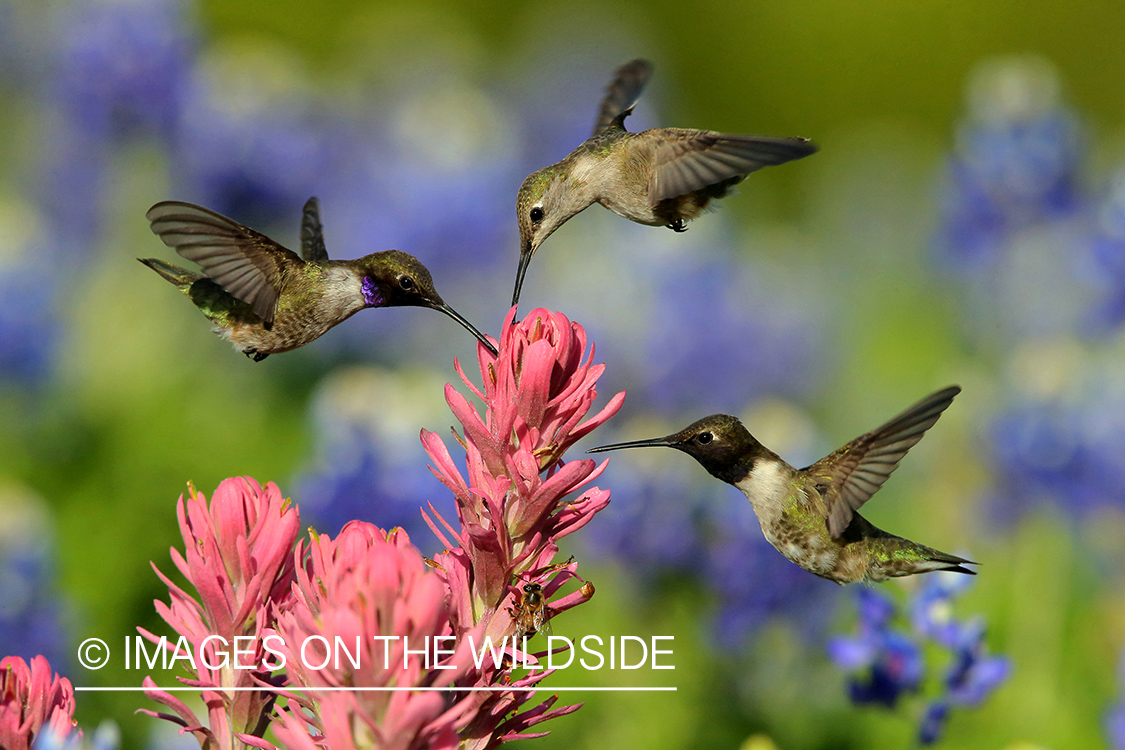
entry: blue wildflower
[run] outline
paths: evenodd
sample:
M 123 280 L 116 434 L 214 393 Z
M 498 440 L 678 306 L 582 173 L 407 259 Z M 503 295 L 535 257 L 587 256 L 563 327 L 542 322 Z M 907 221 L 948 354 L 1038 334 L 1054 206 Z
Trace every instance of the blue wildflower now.
M 1059 102 L 1057 74 L 1048 62 L 1034 59 L 992 61 L 979 68 L 970 87 L 971 114 L 958 133 L 958 151 L 951 159 L 947 174 L 936 246 L 942 260 L 956 270 L 976 270 L 990 265 L 1003 251 L 1007 240 L 1019 229 L 1074 214 L 1079 207 L 1078 171 L 1083 156 L 1082 133 L 1075 116 Z
M 62 606 L 58 598 L 50 594 L 54 587 L 54 571 L 52 565 L 53 546 L 48 523 L 39 500 L 7 497 L 3 499 L 14 512 L 9 515 L 10 526 L 0 526 L 0 653 L 29 659 L 42 654 L 53 665 L 66 664 L 66 639 L 62 623 Z
M 151 133 L 166 137 L 171 135 L 179 116 L 194 43 L 186 28 L 181 0 L 146 0 L 142 2 L 115 0 L 80 0 L 61 7 L 54 21 L 57 59 L 53 87 L 54 98 L 69 124 L 84 134 L 106 140 L 134 133 Z
M 1092 370 L 1082 399 L 1063 398 L 1017 403 L 993 419 L 990 444 L 998 491 L 996 498 L 997 510 L 1010 515 L 1037 503 L 1051 502 L 1064 507 L 1070 516 L 1083 517 L 1099 507 L 1121 507 L 1122 497 L 1114 489 L 1125 477 L 1125 463 L 1122 459 L 1125 435 L 1120 425 L 1108 424 L 1105 415 L 1119 413 L 1113 403 L 1123 398 L 1116 381 L 1100 382 L 1104 375 Z
M 656 270 L 653 324 L 648 333 L 649 377 L 641 395 L 652 408 L 685 413 L 729 410 L 732 404 L 746 404 L 765 392 L 783 396 L 801 396 L 815 386 L 814 374 L 823 370 L 813 365 L 822 341 L 812 308 L 797 309 L 792 295 L 766 287 L 760 273 L 751 273 L 744 264 L 725 254 L 702 262 L 683 256 Z M 799 298 L 802 305 L 809 301 L 810 296 Z
M 953 617 L 952 600 L 973 583 L 971 577 L 953 573 L 939 571 L 926 575 L 910 604 L 912 624 L 914 632 L 930 640 L 935 641 L 950 649 L 957 643 L 961 632 L 961 627 Z
M 29 262 L 0 270 L 0 380 L 13 380 L 25 386 L 42 384 L 46 381 L 53 365 L 55 352 L 59 339 L 59 323 L 56 312 L 57 277 L 46 267 L 33 267 Z
M 979 706 L 1009 677 L 1012 667 L 1009 657 L 987 655 L 985 647 L 985 626 L 982 619 L 977 618 L 958 627 L 954 641 L 950 644 L 952 660 L 944 675 L 942 695 L 928 706 L 919 733 L 921 744 L 931 744 L 940 738 L 952 706 Z
M 910 638 L 889 626 L 894 613 L 894 606 L 890 599 L 871 589 L 860 589 L 857 596 L 859 609 L 858 634 L 853 637 L 836 636 L 830 639 L 827 646 L 829 656 L 835 664 L 849 674 L 848 685 L 850 699 L 857 704 L 878 704 L 892 709 L 903 694 L 916 692 L 919 688 L 925 671 L 921 650 Z
M 599 517 L 597 524 L 590 524 L 583 538 L 590 554 L 596 557 L 610 557 L 627 566 L 645 583 L 653 582 L 663 574 L 698 570 L 702 553 L 701 521 L 706 503 L 714 497 L 682 471 L 624 471 L 611 462 L 606 480 L 613 488 L 612 503 Z

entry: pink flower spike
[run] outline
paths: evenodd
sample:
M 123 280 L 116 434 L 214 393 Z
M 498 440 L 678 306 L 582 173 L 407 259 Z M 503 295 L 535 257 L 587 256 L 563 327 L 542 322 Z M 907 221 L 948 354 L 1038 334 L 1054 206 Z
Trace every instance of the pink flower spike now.
M 40 733 L 65 739 L 75 732 L 81 734 L 72 718 L 75 706 L 73 688 L 70 680 L 53 673 L 47 659 L 40 655 L 32 659 L 30 665 L 20 657 L 10 656 L 0 660 L 0 748 L 7 750 L 28 750 Z

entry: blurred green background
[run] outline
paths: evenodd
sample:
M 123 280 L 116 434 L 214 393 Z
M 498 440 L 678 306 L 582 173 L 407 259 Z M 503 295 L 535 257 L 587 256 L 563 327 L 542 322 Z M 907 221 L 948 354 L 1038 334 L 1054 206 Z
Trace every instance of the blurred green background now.
M 953 381 L 966 390 L 865 513 L 876 525 L 983 563 L 973 587 L 954 605 L 958 618 L 985 617 L 990 651 L 1012 657 L 1013 674 L 981 708 L 954 711 L 943 744 L 957 748 L 1106 747 L 1122 690 L 1115 667 L 1124 637 L 1125 393 L 1117 296 L 1125 156 L 1125 4 L 1108 2 L 698 3 L 249 2 L 236 0 L 39 3 L 0 0 L 0 415 L 0 546 L 13 561 L 0 574 L 0 643 L 14 654 L 36 643 L 77 686 L 137 682 L 121 668 L 84 672 L 72 660 L 76 643 L 93 635 L 118 643 L 138 625 L 164 633 L 151 600 L 166 597 L 148 562 L 170 571 L 168 547 L 180 544 L 173 506 L 188 479 L 207 494 L 227 475 L 277 482 L 325 532 L 355 506 L 379 524 L 448 493 L 427 474 L 417 431 L 448 426 L 441 385 L 456 380 L 451 358 L 472 359 L 473 340 L 441 316 L 409 310 L 363 313 L 304 349 L 254 364 L 209 333 L 202 317 L 134 257 L 173 259 L 142 218 L 149 205 L 168 198 L 201 202 L 294 246 L 304 197 L 320 196 L 330 255 L 345 258 L 395 246 L 427 262 L 445 299 L 488 333 L 499 332 L 518 259 L 513 200 L 523 175 L 562 157 L 585 137 L 613 68 L 636 55 L 654 60 L 657 72 L 631 122 L 810 137 L 823 149 L 810 159 L 757 173 L 685 235 L 630 225 L 595 206 L 549 239 L 530 268 L 523 306 L 556 308 L 587 327 L 607 368 L 601 393 L 630 392 L 622 413 L 588 445 L 666 433 L 714 410 L 741 414 L 754 434 L 794 463 L 809 462 Z M 535 747 L 716 747 L 843 748 L 911 746 L 922 702 L 904 700 L 894 711 L 850 704 L 843 676 L 824 654 L 828 635 L 853 630 L 853 592 L 793 577 L 815 607 L 763 605 L 753 624 L 714 634 L 729 587 L 778 588 L 769 548 L 720 577 L 690 549 L 651 576 L 628 547 L 656 537 L 709 544 L 705 509 L 682 518 L 638 494 L 635 506 L 612 503 L 571 545 L 599 594 L 554 624 L 556 634 L 675 634 L 675 671 L 640 675 L 560 673 L 552 684 L 676 684 L 677 693 L 589 693 L 579 713 L 553 721 Z M 124 748 L 166 746 L 134 694 L 80 694 L 77 720 L 90 729 L 107 716 L 120 723 Z M 612 490 L 649 473 L 686 492 L 713 481 L 685 458 L 621 455 L 598 483 Z M 1026 138 L 1020 124 L 1062 112 L 1064 132 Z M 905 607 L 920 583 L 903 580 L 881 587 Z M 691 332 L 715 325 L 704 354 L 686 356 Z M 690 503 L 744 501 L 714 487 Z M 936 691 L 944 663 L 933 653 L 928 691 Z M 433 545 L 419 525 L 408 528 L 423 550 Z M 715 289 L 708 273 L 747 284 Z M 776 596 L 807 599 L 787 582 Z

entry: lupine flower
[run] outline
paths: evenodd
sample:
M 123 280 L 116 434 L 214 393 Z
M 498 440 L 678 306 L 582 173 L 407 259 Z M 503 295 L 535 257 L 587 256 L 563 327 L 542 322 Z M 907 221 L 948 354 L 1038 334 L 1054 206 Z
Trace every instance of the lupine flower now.
M 56 7 L 52 17 L 52 42 L 53 66 L 45 96 L 52 108 L 43 146 L 43 183 L 37 192 L 42 208 L 52 221 L 60 251 L 73 255 L 85 254 L 100 230 L 106 179 L 113 144 L 134 136 L 170 138 L 180 117 L 192 43 L 185 32 L 180 0 L 105 1 L 82 0 Z
M 45 657 L 37 656 L 29 663 L 20 657 L 10 656 L 0 660 L 0 746 L 6 750 L 28 750 L 41 733 L 65 738 L 75 732 L 81 734 L 72 718 L 75 706 L 73 688 L 69 680 L 54 673 Z
M 910 604 L 911 618 L 914 631 L 923 637 L 951 649 L 958 640 L 961 626 L 954 618 L 952 600 L 972 584 L 972 577 L 939 571 L 931 575 L 925 576 Z
M 418 451 L 415 439 L 418 423 L 441 417 L 445 409 L 439 401 L 423 398 L 444 384 L 439 374 L 416 370 L 404 373 L 368 366 L 335 369 L 317 386 L 310 408 L 314 429 L 317 456 L 313 467 L 298 479 L 295 495 L 301 498 L 302 519 L 316 529 L 336 534 L 351 519 L 376 522 L 385 527 L 403 527 L 424 554 L 431 555 L 440 549 L 420 513 L 421 498 L 433 496 L 434 479 L 424 455 Z M 441 514 L 452 517 L 454 509 L 452 498 L 442 492 L 432 501 Z
M 140 2 L 119 0 L 81 0 L 60 7 L 54 21 L 57 61 L 53 88 L 57 104 L 64 112 L 68 121 L 94 137 L 106 140 L 137 132 L 170 135 L 179 116 L 191 53 L 192 41 L 186 32 L 181 0 L 144 0 Z
M 569 578 L 576 577 L 574 561 L 553 565 L 558 539 L 579 529 L 608 504 L 608 491 L 586 488 L 575 501 L 562 500 L 591 481 L 602 471 L 592 460 L 562 461 L 566 448 L 617 413 L 625 395 L 619 392 L 599 413 L 583 421 L 596 399 L 595 385 L 605 366 L 592 364 L 593 350 L 587 355 L 585 330 L 562 315 L 538 308 L 516 323 L 514 307 L 506 319 L 495 357 L 479 345 L 477 351 L 483 387 L 475 386 L 457 364 L 463 382 L 486 405 L 483 418 L 461 393 L 447 385 L 446 400 L 463 427 L 468 472 L 462 475 L 439 436 L 423 429 L 422 441 L 434 464 L 434 475 L 454 493 L 461 527 L 459 531 L 431 510 L 432 528 L 450 550 L 435 557 L 437 569 L 450 588 L 454 632 L 461 633 L 475 627 L 496 640 L 519 633 L 515 579 L 540 584 L 548 601 Z M 510 740 L 540 735 L 526 731 L 536 724 L 578 709 L 574 705 L 552 710 L 554 698 L 516 714 L 532 695 L 528 692 L 490 694 L 482 699 L 474 720 L 462 731 L 463 747 L 488 749 Z M 465 683 L 529 686 L 540 682 L 550 672 L 536 671 L 514 683 L 504 669 L 478 669 L 466 676 Z M 552 616 L 589 599 L 594 589 L 589 584 L 547 605 Z
M 642 470 L 623 471 L 622 467 L 627 461 L 619 461 L 607 470 L 606 476 L 613 487 L 613 503 L 583 537 L 583 552 L 598 558 L 611 558 L 630 568 L 641 584 L 648 584 L 667 573 L 699 571 L 705 553 L 702 532 L 707 502 L 716 500 L 715 492 L 726 488 L 692 480 L 683 472 L 665 469 L 666 465 L 645 464 Z
M 902 693 L 919 691 L 927 667 L 918 641 L 931 641 L 949 654 L 949 662 L 944 671 L 937 697 L 929 701 L 922 711 L 918 731 L 919 742 L 923 745 L 933 744 L 940 737 L 954 706 L 978 707 L 1009 677 L 1012 667 L 1009 657 L 987 655 L 984 639 L 985 629 L 983 618 L 978 617 L 966 622 L 959 622 L 952 617 L 951 600 L 966 587 L 955 574 L 938 572 L 929 576 L 911 603 L 914 638 L 889 626 L 896 610 L 891 600 L 869 589 L 860 590 L 858 597 L 860 612 L 859 635 L 851 638 L 835 637 L 828 644 L 829 655 L 836 664 L 847 672 L 864 671 L 863 680 L 849 677 L 849 694 L 853 703 L 879 703 L 893 709 Z
M 1096 211 L 1095 224 L 1089 244 L 1091 274 L 1102 288 L 1102 300 L 1092 313 L 1092 324 L 1095 330 L 1103 331 L 1112 330 L 1125 321 L 1125 169 L 1119 167 Z
M 919 647 L 903 633 L 892 628 L 890 622 L 894 614 L 894 606 L 891 600 L 872 589 L 859 589 L 857 596 L 859 611 L 859 633 L 853 637 L 833 637 L 828 644 L 828 654 L 837 666 L 849 673 L 848 686 L 851 700 L 856 704 L 876 703 L 892 709 L 902 694 L 917 692 L 924 674 L 924 664 Z
M 1065 509 L 1068 516 L 1083 518 L 1100 508 L 1122 507 L 1122 496 L 1113 489 L 1125 480 L 1125 427 L 1114 417 L 1125 404 L 1125 383 L 1118 372 L 1117 353 L 1109 349 L 1103 357 L 1084 360 L 1061 392 L 1045 396 L 1020 398 L 995 416 L 990 427 L 989 447 L 996 489 L 993 498 L 993 508 L 1002 519 L 1015 517 L 1038 505 L 1053 504 Z
M 367 523 L 352 522 L 334 539 L 324 535 L 315 536 L 309 545 L 307 566 L 298 570 L 292 605 L 279 614 L 277 628 L 285 645 L 280 647 L 290 668 L 288 684 L 311 688 L 441 686 L 459 679 L 471 663 L 466 639 L 455 642 L 450 623 L 446 586 L 439 576 L 428 569 L 420 553 L 401 529 L 388 533 Z M 458 740 L 457 730 L 466 725 L 477 705 L 470 693 L 462 693 L 450 704 L 437 692 L 338 692 L 317 694 L 314 690 L 299 701 L 310 709 L 313 717 L 291 705 L 276 730 L 285 747 L 314 749 L 320 741 L 337 750 L 367 747 L 409 750 L 413 748 L 456 748 Z M 358 668 L 344 657 L 336 663 L 322 647 L 305 653 L 295 645 L 320 636 L 328 643 L 359 644 Z M 444 637 L 442 648 L 451 654 L 436 665 L 419 654 L 404 654 L 404 649 L 433 651 L 432 640 Z M 296 555 L 303 560 L 305 551 L 299 546 Z M 325 667 L 312 668 L 327 659 Z
M 292 237 L 303 203 L 318 190 L 324 173 L 331 172 L 340 157 L 334 123 L 324 116 L 307 89 L 302 87 L 291 60 L 274 50 L 255 48 L 235 58 L 235 53 L 217 49 L 208 53 L 193 70 L 186 91 L 186 101 L 176 145 L 177 174 L 183 175 L 189 192 L 198 196 L 201 203 L 279 238 Z M 276 84 L 267 90 L 260 85 L 266 70 Z
M 0 577 L 0 653 L 29 659 L 38 653 L 57 666 L 65 664 L 63 655 L 67 642 L 62 625 L 63 602 L 52 593 L 55 586 L 52 557 L 56 550 L 46 504 L 32 493 L 10 488 L 0 491 Z
M 729 410 L 735 405 L 747 404 L 764 393 L 799 396 L 807 393 L 815 383 L 814 374 L 822 371 L 818 365 L 825 351 L 816 319 L 816 295 L 783 290 L 762 281 L 763 268 L 749 272 L 744 264 L 734 262 L 729 246 L 708 248 L 719 255 L 704 261 L 682 253 L 667 260 L 651 280 L 656 289 L 651 324 L 648 331 L 648 364 L 642 396 L 652 409 L 668 413 L 695 414 Z
M 153 565 L 158 576 L 170 588 L 171 604 L 155 601 L 157 611 L 171 627 L 191 644 L 199 679 L 180 681 L 202 688 L 210 719 L 209 727 L 202 724 L 182 701 L 156 688 L 150 677 L 145 680 L 147 696 L 171 708 L 177 715 L 148 713 L 178 723 L 196 734 L 202 748 L 228 750 L 264 732 L 266 717 L 275 697 L 271 691 L 224 692 L 222 688 L 258 686 L 271 679 L 268 670 L 237 669 L 230 663 L 213 670 L 205 664 L 224 664 L 219 649 L 233 647 L 235 637 L 252 637 L 257 650 L 252 657 L 242 657 L 241 663 L 261 665 L 267 656 L 262 643 L 263 631 L 273 624 L 273 610 L 287 601 L 294 576 L 293 549 L 300 524 L 297 509 L 282 498 L 278 487 L 270 482 L 264 489 L 252 479 L 243 476 L 221 482 L 208 505 L 206 497 L 189 486 L 187 502 L 182 495 L 176 507 L 186 552 L 170 551 L 175 565 L 198 592 L 198 600 L 172 582 Z M 204 639 L 212 635 L 222 638 L 222 642 L 212 641 L 202 648 Z M 159 644 L 157 636 L 139 628 L 148 639 Z M 165 643 L 169 651 L 175 651 L 174 643 Z
M 1014 231 L 1074 213 L 1079 204 L 1077 172 L 1083 154 L 1081 133 L 1075 117 L 1059 103 L 1060 82 L 1054 69 L 1046 61 L 1034 58 L 992 60 L 978 68 L 969 89 L 970 116 L 959 132 L 957 153 L 950 162 L 937 246 L 944 259 L 953 267 L 972 271 L 993 264 Z
M 919 734 L 921 744 L 932 744 L 940 737 L 952 706 L 978 706 L 1007 679 L 1011 672 L 1011 661 L 1008 657 L 987 656 L 984 641 L 985 627 L 982 619 L 978 618 L 958 627 L 954 642 L 950 644 L 952 660 L 944 675 L 942 695 L 928 706 Z

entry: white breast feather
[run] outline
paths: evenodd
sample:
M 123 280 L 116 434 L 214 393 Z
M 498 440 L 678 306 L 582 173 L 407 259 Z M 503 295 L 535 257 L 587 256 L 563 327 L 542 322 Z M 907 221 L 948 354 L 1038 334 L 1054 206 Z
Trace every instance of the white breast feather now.
M 758 460 L 751 471 L 735 485 L 749 500 L 760 520 L 764 521 L 776 514 L 780 514 L 783 507 L 783 501 L 791 487 L 792 469 L 783 462 L 775 461 Z

